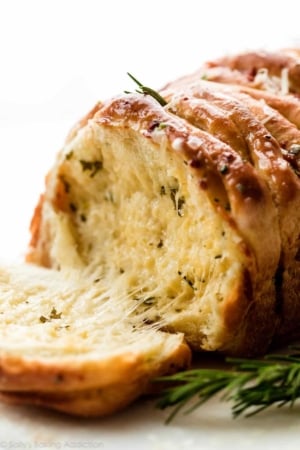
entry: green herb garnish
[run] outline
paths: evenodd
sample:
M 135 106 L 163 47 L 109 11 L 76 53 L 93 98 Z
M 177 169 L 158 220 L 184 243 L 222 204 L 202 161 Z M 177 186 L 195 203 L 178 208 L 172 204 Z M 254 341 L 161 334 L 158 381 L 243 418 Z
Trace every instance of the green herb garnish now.
M 162 248 L 164 243 L 163 242 L 163 241 L 164 240 L 160 239 L 157 245 L 157 248 Z
M 185 413 L 190 413 L 216 395 L 222 393 L 221 400 L 231 402 L 233 417 L 237 417 L 244 414 L 248 417 L 258 413 L 274 405 L 280 407 L 288 405 L 292 408 L 296 400 L 300 398 L 300 348 L 295 348 L 295 354 L 285 355 L 269 355 L 261 360 L 241 359 L 229 358 L 225 361 L 231 365 L 225 369 L 194 369 L 168 376 L 158 378 L 156 381 L 176 384 L 163 390 L 157 406 L 162 409 L 169 407 L 175 407 L 166 422 L 170 422 L 179 411 L 183 409 Z
M 139 89 L 136 89 L 136 92 L 142 94 L 149 95 L 155 99 L 161 106 L 165 106 L 167 103 L 165 99 L 156 91 L 149 87 L 145 86 L 139 81 L 131 74 L 128 72 L 127 71 L 127 75 L 138 85 Z M 129 91 L 125 91 L 125 93 L 130 93 Z
M 73 156 L 73 151 L 72 150 L 66 154 L 65 157 L 66 160 L 71 160 Z
M 62 312 L 58 313 L 55 307 L 53 307 L 50 313 L 49 318 L 46 317 L 42 315 L 39 318 L 40 322 L 44 323 L 49 322 L 53 319 L 61 319 Z
M 59 175 L 59 179 L 60 179 L 64 187 L 65 193 L 69 193 L 71 189 L 71 185 L 66 179 L 64 175 Z
M 166 190 L 165 186 L 161 186 L 160 189 L 160 194 L 161 196 L 166 195 Z
M 39 319 L 41 321 L 39 322 L 45 323 L 49 321 L 50 320 L 45 317 L 46 316 L 41 315 Z
M 186 197 L 182 196 L 178 198 L 177 206 L 177 210 L 178 216 L 183 217 L 184 213 L 183 211 L 185 203 L 185 198 Z
M 80 163 L 82 168 L 83 172 L 88 171 L 90 172 L 90 177 L 93 178 L 96 174 L 97 172 L 103 168 L 103 164 L 102 161 L 96 160 L 95 161 L 79 160 Z
M 57 311 L 55 307 L 53 307 L 50 313 L 50 319 L 60 319 L 62 314 L 61 311 L 59 314 Z
M 227 164 L 223 164 L 220 168 L 219 170 L 222 175 L 224 175 L 228 173 L 228 166 Z

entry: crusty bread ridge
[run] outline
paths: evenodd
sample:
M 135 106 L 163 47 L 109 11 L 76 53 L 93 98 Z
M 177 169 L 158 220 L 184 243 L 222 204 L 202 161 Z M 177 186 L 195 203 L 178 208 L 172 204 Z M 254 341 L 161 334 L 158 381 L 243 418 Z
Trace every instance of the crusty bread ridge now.
M 300 183 L 300 114 L 298 94 L 300 90 L 299 49 L 286 49 L 278 52 L 248 52 L 238 55 L 228 56 L 207 63 L 195 73 L 168 84 L 162 94 L 178 97 L 178 93 L 189 95 L 195 102 L 195 98 L 209 98 L 211 103 L 218 106 L 237 126 L 250 151 L 250 157 L 260 150 L 259 138 L 263 144 L 264 136 L 268 137 L 268 165 L 258 158 L 252 160 L 255 166 L 268 182 L 273 193 L 278 213 L 282 247 L 280 262 L 277 273 L 277 303 L 281 318 L 279 327 L 276 333 L 279 342 L 299 336 L 300 304 Z M 199 115 L 196 111 L 193 117 L 194 122 Z M 265 157 L 265 151 L 260 155 Z
M 148 95 L 127 94 L 99 103 L 72 129 L 47 176 L 45 190 L 40 197 L 31 222 L 31 240 L 25 265 L 0 268 L 0 287 L 3 305 L 0 362 L 0 396 L 6 402 L 41 405 L 76 415 L 99 416 L 110 414 L 123 408 L 149 390 L 153 377 L 188 367 L 192 350 L 216 351 L 231 355 L 248 356 L 263 354 L 274 343 L 290 340 L 299 334 L 300 306 L 300 229 L 299 148 L 300 104 L 297 96 L 298 88 L 297 49 L 290 49 L 277 53 L 252 53 L 223 58 L 206 64 L 197 72 L 170 83 L 159 91 L 168 104 L 164 106 Z

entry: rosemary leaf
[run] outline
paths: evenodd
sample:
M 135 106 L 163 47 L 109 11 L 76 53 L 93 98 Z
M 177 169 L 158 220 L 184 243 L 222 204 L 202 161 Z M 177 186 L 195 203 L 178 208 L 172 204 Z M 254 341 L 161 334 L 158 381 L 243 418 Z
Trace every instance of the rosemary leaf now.
M 161 106 L 165 106 L 167 103 L 166 101 L 158 92 L 151 88 L 143 85 L 140 81 L 135 78 L 131 73 L 127 72 L 127 74 L 137 85 L 140 89 L 136 89 L 136 92 L 142 94 L 149 95 L 155 99 Z M 123 92 L 128 93 L 130 93 L 131 92 L 125 91 Z
M 161 377 L 154 381 L 171 383 L 171 386 L 164 389 L 156 406 L 162 409 L 173 406 L 173 410 L 166 422 L 170 422 L 181 409 L 187 415 L 218 394 L 222 394 L 219 400 L 230 402 L 233 418 L 242 415 L 248 418 L 274 405 L 280 408 L 287 405 L 293 407 L 296 400 L 300 398 L 300 350 L 296 349 L 297 353 L 288 355 L 267 355 L 264 359 L 258 360 L 230 358 L 226 360 L 228 366 L 224 369 L 195 369 L 182 372 L 169 376 Z

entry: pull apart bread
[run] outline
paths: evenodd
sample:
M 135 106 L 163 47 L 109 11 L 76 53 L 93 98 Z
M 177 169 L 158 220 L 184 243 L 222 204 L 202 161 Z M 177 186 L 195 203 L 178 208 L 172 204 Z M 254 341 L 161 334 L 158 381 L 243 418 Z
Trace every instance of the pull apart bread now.
M 5 401 L 43 405 L 77 415 L 107 415 L 126 406 L 140 395 L 151 390 L 151 380 L 156 376 L 180 370 L 190 365 L 191 350 L 216 351 L 231 355 L 248 356 L 263 354 L 272 344 L 285 342 L 299 336 L 300 304 L 300 190 L 299 185 L 300 127 L 300 103 L 296 93 L 300 90 L 298 51 L 293 49 L 275 53 L 248 53 L 207 63 L 195 73 L 170 83 L 159 92 L 167 104 L 163 106 L 148 94 L 124 94 L 99 104 L 73 128 L 46 179 L 46 187 L 35 210 L 31 224 L 32 236 L 26 264 L 1 268 L 2 315 L 0 366 L 0 392 Z
M 252 52 L 226 57 L 207 63 L 195 73 L 168 84 L 163 93 L 180 116 L 201 127 L 230 145 L 254 166 L 260 177 L 263 177 L 270 189 L 277 212 L 281 244 L 280 259 L 275 278 L 277 305 L 281 324 L 276 328 L 276 340 L 280 342 L 286 341 L 299 334 L 300 310 L 300 192 L 300 111 L 299 107 L 300 79 L 300 49 L 287 49 L 277 53 L 263 52 Z M 224 127 L 218 126 L 218 122 L 222 121 L 222 117 L 231 124 Z M 244 142 L 236 142 L 237 135 Z

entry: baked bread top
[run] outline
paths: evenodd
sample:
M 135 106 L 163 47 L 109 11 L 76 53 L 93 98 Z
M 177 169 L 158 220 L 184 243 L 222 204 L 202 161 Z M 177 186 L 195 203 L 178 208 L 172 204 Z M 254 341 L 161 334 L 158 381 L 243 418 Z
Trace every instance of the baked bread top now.
M 279 340 L 290 339 L 293 333 L 297 335 L 300 306 L 299 302 L 300 282 L 300 232 L 299 228 L 300 216 L 300 163 L 299 104 L 298 93 L 300 88 L 299 49 L 288 49 L 277 52 L 250 52 L 226 57 L 206 63 L 196 72 L 168 84 L 161 94 L 176 102 L 178 94 L 189 97 L 189 102 L 193 103 L 199 99 L 207 99 L 210 105 L 214 105 L 226 115 L 227 120 L 231 120 L 238 130 L 237 135 L 244 140 L 249 153 L 240 142 L 232 142 L 231 145 L 252 163 L 269 185 L 274 197 L 274 203 L 277 209 L 281 239 L 281 251 L 280 262 L 276 275 L 277 307 L 281 312 L 281 324 L 278 332 Z M 179 107 L 179 114 L 184 115 L 189 114 L 195 122 L 199 116 L 199 112 L 187 112 L 187 108 L 182 101 Z M 228 141 L 228 128 L 226 125 L 226 135 L 220 138 Z

